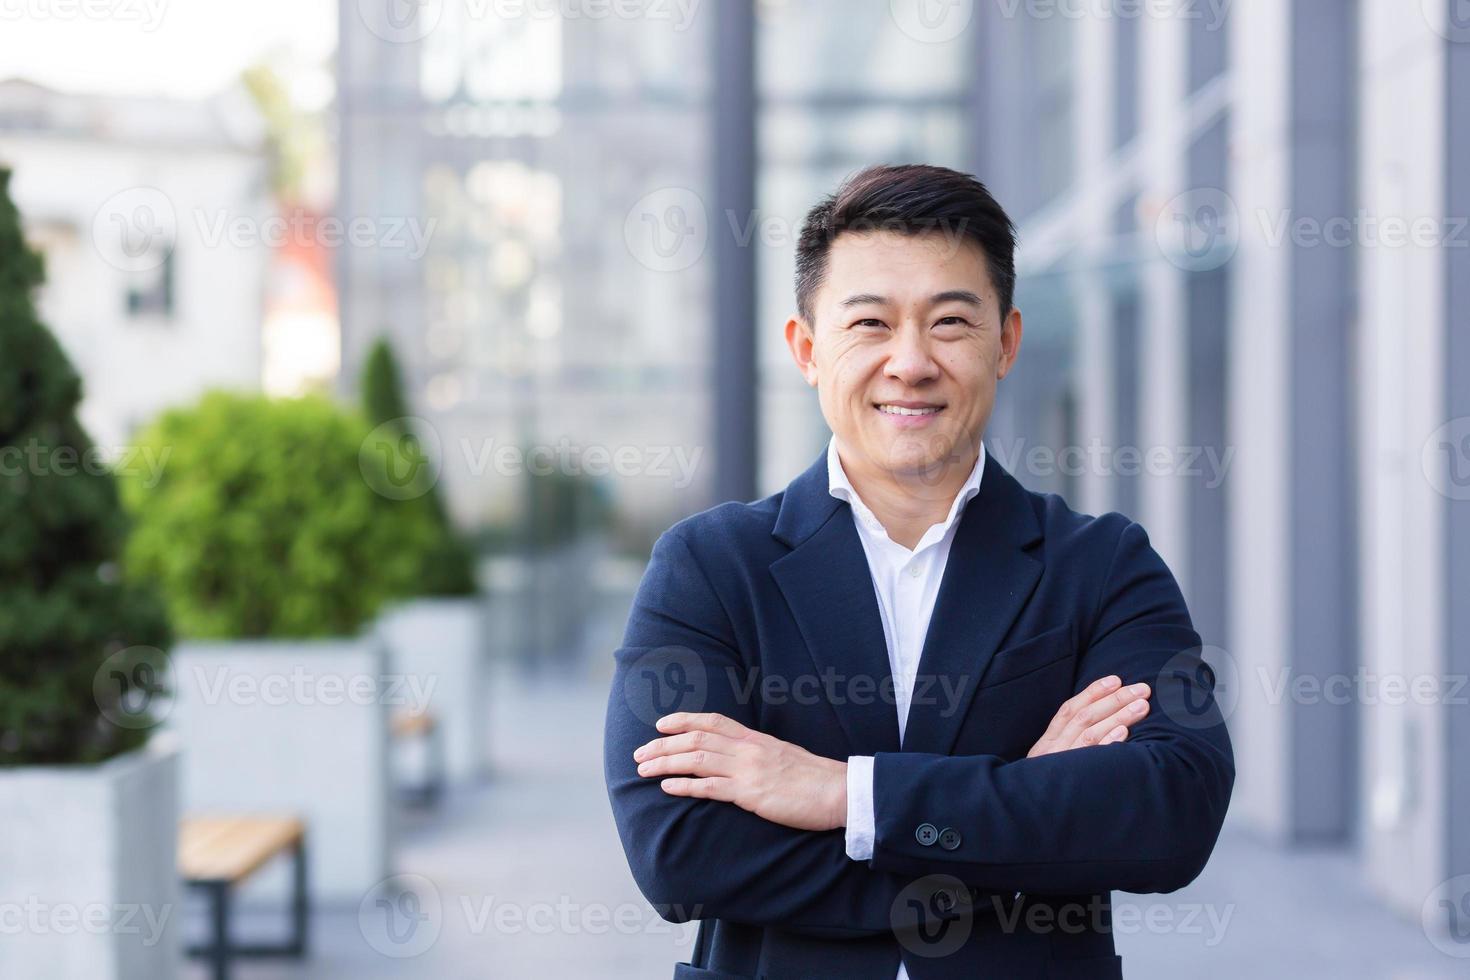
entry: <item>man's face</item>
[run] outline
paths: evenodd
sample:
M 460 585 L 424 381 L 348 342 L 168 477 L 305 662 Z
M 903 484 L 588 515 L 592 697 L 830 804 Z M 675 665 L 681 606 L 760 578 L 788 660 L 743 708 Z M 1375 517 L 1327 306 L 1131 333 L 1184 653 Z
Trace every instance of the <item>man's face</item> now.
M 812 298 L 812 324 L 791 320 L 786 327 L 787 342 L 808 383 L 817 386 L 822 413 L 837 439 L 847 465 L 911 482 L 915 478 L 938 481 L 952 464 L 972 464 L 993 407 L 997 381 L 1008 373 L 1020 345 L 1021 319 L 1018 310 L 1003 318 L 981 249 L 966 238 L 935 232 L 913 235 L 887 231 L 839 234 L 829 250 L 825 279 Z

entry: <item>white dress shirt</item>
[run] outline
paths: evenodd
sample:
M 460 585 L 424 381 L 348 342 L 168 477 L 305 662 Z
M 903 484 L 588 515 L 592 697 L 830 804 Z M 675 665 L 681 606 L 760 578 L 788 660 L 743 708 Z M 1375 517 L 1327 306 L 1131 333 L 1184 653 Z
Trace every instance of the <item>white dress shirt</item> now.
M 930 526 L 912 551 L 891 539 L 878 519 L 859 497 L 843 469 L 834 440 L 829 442 L 827 457 L 830 495 L 849 503 L 874 584 L 894 686 L 899 736 L 903 737 L 922 651 L 962 509 L 979 491 L 985 455 L 983 443 L 971 474 L 957 495 L 944 521 Z M 872 858 L 875 834 L 872 756 L 853 756 L 848 758 L 846 850 L 850 859 L 866 861 Z M 909 980 L 906 968 L 900 963 L 896 980 Z

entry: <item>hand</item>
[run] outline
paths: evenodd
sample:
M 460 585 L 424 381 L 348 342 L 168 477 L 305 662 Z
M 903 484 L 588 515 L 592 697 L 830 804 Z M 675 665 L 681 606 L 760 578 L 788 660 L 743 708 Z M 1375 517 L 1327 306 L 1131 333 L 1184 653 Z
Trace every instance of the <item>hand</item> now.
M 1126 740 L 1130 726 L 1143 720 L 1148 715 L 1150 687 L 1143 683 L 1122 687 L 1120 677 L 1112 675 L 1098 680 L 1064 703 L 1052 720 L 1047 730 L 1028 753 L 1028 758 L 1096 745 L 1103 745 Z
M 822 831 L 846 826 L 846 763 L 815 755 L 799 747 L 746 727 L 721 714 L 680 712 L 661 717 L 655 726 L 666 736 L 652 740 L 633 753 L 641 777 L 663 777 L 660 788 L 669 795 L 729 801 L 771 822 L 798 829 Z

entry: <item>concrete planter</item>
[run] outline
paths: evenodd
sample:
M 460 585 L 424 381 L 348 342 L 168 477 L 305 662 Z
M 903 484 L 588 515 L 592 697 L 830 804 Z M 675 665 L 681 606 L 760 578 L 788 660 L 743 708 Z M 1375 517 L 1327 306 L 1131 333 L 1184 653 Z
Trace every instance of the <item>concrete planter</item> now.
M 416 690 L 428 692 L 428 705 L 442 731 L 446 776 L 453 783 L 471 782 L 485 775 L 488 766 L 486 698 L 487 609 L 482 596 L 459 598 L 426 598 L 399 604 L 383 613 L 377 627 L 388 648 L 392 673 L 402 676 Z
M 179 763 L 177 752 L 156 739 L 153 745 L 94 766 L 26 767 L 0 770 L 0 972 L 0 977 L 86 977 L 92 980 L 173 980 L 180 958 L 179 893 L 176 869 Z
M 185 814 L 234 813 L 299 815 L 306 821 L 310 897 L 315 904 L 355 904 L 390 872 L 393 827 L 388 766 L 389 711 L 412 696 L 388 676 L 385 650 L 375 635 L 331 640 L 191 642 L 178 645 L 171 656 L 173 702 L 166 721 L 185 747 L 182 797 Z M 289 887 L 284 863 L 252 882 L 246 896 L 283 904 Z

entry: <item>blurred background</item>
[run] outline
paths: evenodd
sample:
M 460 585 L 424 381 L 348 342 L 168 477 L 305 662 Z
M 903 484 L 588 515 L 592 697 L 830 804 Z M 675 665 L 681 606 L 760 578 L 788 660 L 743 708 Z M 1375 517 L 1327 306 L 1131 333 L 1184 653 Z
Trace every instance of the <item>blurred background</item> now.
M 1115 895 L 1114 925 L 1129 977 L 1461 977 L 1470 969 L 1470 230 L 1470 6 L 1459 0 L 154 0 L 3 0 L 0 15 L 0 464 L 0 957 L 3 977 L 662 977 L 689 953 L 694 929 L 659 920 L 632 885 L 601 784 L 601 722 L 614 650 L 653 539 L 683 515 L 779 490 L 823 450 L 828 430 L 781 342 L 801 217 L 845 176 L 868 163 L 928 162 L 977 174 L 1017 220 L 1025 342 L 986 436 L 987 448 L 1027 486 L 1138 519 L 1179 578 L 1219 679 L 1240 771 L 1225 836 L 1201 879 L 1172 896 Z

